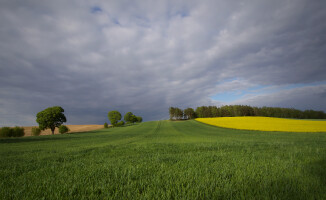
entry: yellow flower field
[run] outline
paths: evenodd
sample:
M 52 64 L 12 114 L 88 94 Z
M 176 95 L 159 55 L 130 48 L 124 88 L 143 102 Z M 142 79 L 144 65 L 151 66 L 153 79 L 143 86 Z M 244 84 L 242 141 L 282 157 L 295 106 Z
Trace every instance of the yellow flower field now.
M 326 132 L 326 121 L 315 121 L 303 120 L 287 119 L 267 117 L 219 117 L 215 118 L 197 118 L 196 120 L 200 122 L 216 126 L 227 128 L 239 129 L 248 130 L 271 131 L 292 132 Z

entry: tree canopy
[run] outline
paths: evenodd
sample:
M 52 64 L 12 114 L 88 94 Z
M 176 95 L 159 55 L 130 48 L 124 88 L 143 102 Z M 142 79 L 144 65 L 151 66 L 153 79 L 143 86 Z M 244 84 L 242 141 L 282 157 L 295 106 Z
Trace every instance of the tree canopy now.
M 138 116 L 136 116 L 137 122 L 140 122 L 138 123 L 142 122 L 143 118 L 142 120 L 142 117 Z
M 187 119 L 194 119 L 195 117 L 195 110 L 194 112 L 193 108 L 188 108 L 184 110 L 184 117 Z
M 55 107 L 50 107 L 36 114 L 36 121 L 39 125 L 39 127 L 42 131 L 43 130 L 50 128 L 52 132 L 53 135 L 54 133 L 55 127 L 59 127 L 61 125 L 65 122 L 66 122 L 66 118 L 64 114 L 63 115 L 64 110 L 62 107 L 58 106 L 53 106 Z
M 116 126 L 121 119 L 121 113 L 118 111 L 113 110 L 115 111 L 111 111 L 108 113 L 108 117 L 111 123 L 111 125 Z
M 132 123 L 136 122 L 137 119 L 135 115 L 131 112 L 127 112 L 124 116 L 124 121 L 128 123 Z

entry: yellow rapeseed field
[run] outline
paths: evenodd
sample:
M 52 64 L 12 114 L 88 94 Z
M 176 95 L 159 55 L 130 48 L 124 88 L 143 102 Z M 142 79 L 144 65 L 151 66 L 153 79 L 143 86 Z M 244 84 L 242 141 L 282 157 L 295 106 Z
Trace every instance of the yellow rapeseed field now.
M 196 118 L 197 121 L 212 125 L 226 128 L 241 129 L 248 130 L 271 131 L 294 132 L 326 132 L 326 121 L 315 121 L 303 120 L 287 119 L 267 117 L 218 117 L 216 118 Z

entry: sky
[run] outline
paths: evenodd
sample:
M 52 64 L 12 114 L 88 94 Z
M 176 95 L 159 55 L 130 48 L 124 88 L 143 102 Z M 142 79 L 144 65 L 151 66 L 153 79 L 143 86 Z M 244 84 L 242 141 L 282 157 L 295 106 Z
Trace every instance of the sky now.
M 302 110 L 309 109 L 326 111 L 326 0 L 275 0 L 271 1 L 251 0 L 203 0 L 172 1 L 128 0 L 111 1 L 87 0 L 0 0 L 0 126 L 28 126 L 36 125 L 36 114 L 48 107 L 57 106 L 64 108 L 68 124 L 102 124 L 109 121 L 107 115 L 110 110 L 117 110 L 124 114 L 129 111 L 143 117 L 144 121 L 167 119 L 169 106 L 183 108 L 210 105 L 216 106 L 238 104 L 244 105 L 288 107 Z

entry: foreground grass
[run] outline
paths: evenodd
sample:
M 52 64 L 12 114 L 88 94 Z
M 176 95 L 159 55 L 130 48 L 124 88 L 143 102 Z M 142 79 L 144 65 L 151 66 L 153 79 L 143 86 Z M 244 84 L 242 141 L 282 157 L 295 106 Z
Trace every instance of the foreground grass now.
M 245 131 L 219 128 L 203 124 L 196 121 L 171 122 L 166 121 L 154 121 L 128 127 L 105 129 L 84 133 L 61 135 L 3 139 L 0 140 L 0 198 L 5 199 L 232 199 L 326 199 L 326 133 L 293 133 Z

